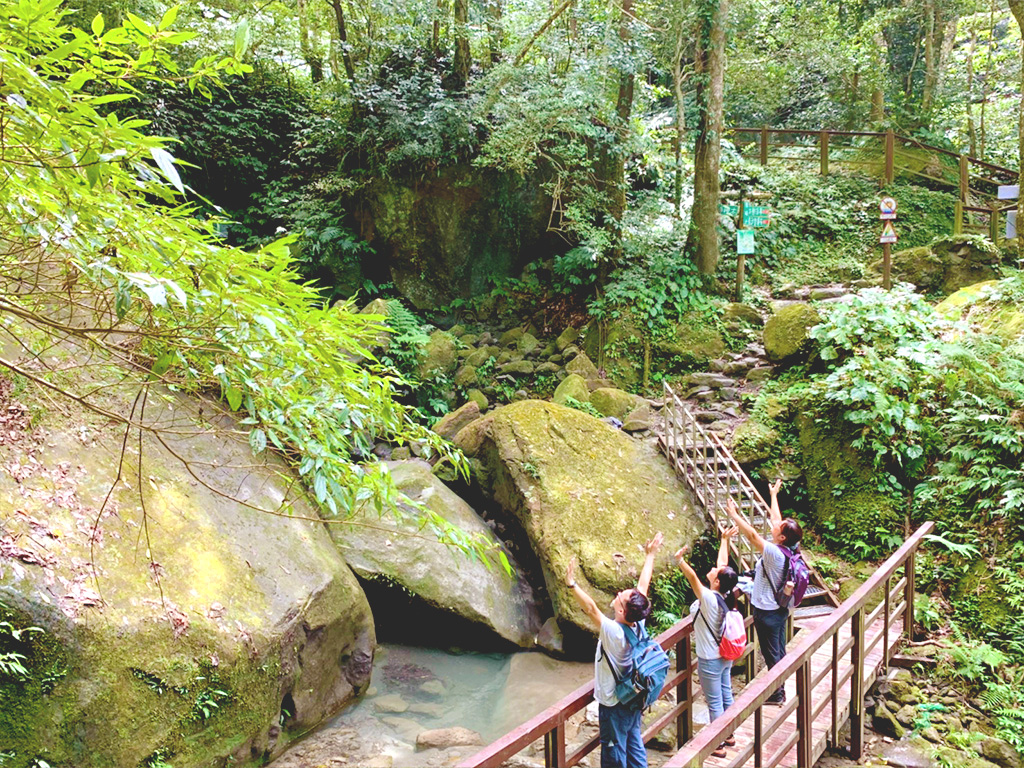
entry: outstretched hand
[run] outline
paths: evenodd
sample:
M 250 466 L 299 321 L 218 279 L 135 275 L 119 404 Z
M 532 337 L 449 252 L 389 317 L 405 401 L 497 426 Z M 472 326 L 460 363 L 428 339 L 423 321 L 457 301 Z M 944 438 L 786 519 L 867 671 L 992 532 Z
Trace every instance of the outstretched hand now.
M 645 553 L 649 555 L 658 551 L 662 545 L 664 538 L 663 533 L 659 531 L 655 534 L 653 538 L 646 542 L 645 547 Z
M 730 539 L 738 534 L 739 530 L 738 526 L 732 526 L 732 527 L 722 532 L 722 538 L 726 539 Z
M 770 485 L 769 489 L 772 496 L 776 496 L 781 488 L 783 480 L 780 478 Z
M 683 559 L 690 551 L 690 545 L 685 545 L 675 552 L 674 558 L 675 558 L 677 562 Z
M 574 554 L 571 558 L 567 568 L 565 582 L 568 585 L 574 583 L 575 579 L 574 576 L 577 563 L 577 559 Z
M 726 510 L 729 515 L 734 518 L 738 515 L 738 509 L 734 501 L 731 497 L 727 499 L 726 506 Z

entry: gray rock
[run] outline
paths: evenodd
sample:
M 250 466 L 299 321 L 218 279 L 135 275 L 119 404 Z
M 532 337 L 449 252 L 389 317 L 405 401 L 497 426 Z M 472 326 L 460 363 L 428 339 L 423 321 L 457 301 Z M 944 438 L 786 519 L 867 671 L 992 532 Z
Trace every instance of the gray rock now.
M 1002 739 L 991 737 L 978 742 L 975 746 L 979 754 L 986 759 L 1004 768 L 1021 768 L 1022 764 L 1021 757 L 1013 747 Z
M 772 366 L 759 366 L 751 369 L 747 372 L 745 377 L 746 381 L 752 383 L 767 380 L 771 375 L 773 368 Z
M 529 333 L 525 333 L 517 339 L 516 346 L 519 351 L 525 355 L 529 355 L 539 348 L 539 342 L 536 337 Z
M 838 298 L 846 295 L 849 291 L 843 286 L 837 284 L 832 286 L 824 286 L 811 288 L 808 294 L 808 298 L 813 301 L 818 301 Z
M 895 714 L 896 719 L 903 725 L 908 727 L 912 725 L 916 719 L 918 712 L 916 707 L 910 704 L 905 704 L 896 711 Z
M 409 704 L 399 694 L 391 694 L 375 698 L 372 702 L 375 710 L 379 712 L 395 714 L 400 714 L 406 712 L 409 708 Z
M 506 347 L 515 345 L 524 334 L 523 330 L 520 328 L 514 328 L 506 331 L 500 336 L 498 343 L 501 346 Z
M 511 361 L 499 366 L 499 371 L 504 374 L 519 376 L 534 374 L 535 367 L 534 363 L 526 360 L 520 360 L 518 361 Z
M 420 693 L 435 697 L 443 697 L 447 695 L 447 690 L 444 684 L 439 680 L 434 679 L 427 681 L 420 685 L 418 689 Z
M 478 746 L 484 744 L 480 734 L 463 727 L 453 727 L 444 729 L 426 730 L 419 733 L 416 740 L 416 750 L 434 749 L 445 749 L 460 746 Z
M 576 344 L 571 344 L 562 351 L 563 357 L 564 360 L 568 361 L 573 359 L 580 354 L 580 349 Z
M 622 425 L 622 429 L 627 432 L 637 432 L 651 429 L 654 424 L 656 416 L 653 410 L 649 404 L 643 404 L 629 413 L 624 419 Z
M 714 373 L 707 373 L 698 372 L 689 374 L 685 380 L 692 385 L 718 388 L 724 386 L 736 386 L 736 380 L 728 376 Z
M 560 366 L 556 363 L 552 362 L 543 362 L 536 366 L 535 373 L 539 375 L 548 375 L 556 373 L 560 370 Z
M 579 330 L 570 326 L 563 331 L 558 337 L 555 342 L 556 347 L 559 352 L 564 352 L 570 345 L 574 344 L 579 337 Z
M 436 719 L 444 716 L 448 709 L 444 704 L 429 702 L 412 702 L 409 706 L 408 713 L 421 714 Z
M 872 727 L 880 734 L 894 738 L 902 738 L 905 732 L 903 727 L 887 707 L 883 701 L 877 701 L 874 713 L 872 717 Z
M 737 399 L 739 396 L 739 390 L 735 387 L 722 387 L 719 391 L 719 396 L 724 400 L 728 400 L 732 401 Z
M 531 648 L 540 621 L 532 591 L 523 578 L 508 578 L 500 568 L 489 568 L 467 557 L 457 556 L 432 537 L 405 535 L 419 531 L 419 517 L 409 509 L 400 521 L 392 516 L 381 518 L 369 502 L 356 512 L 355 520 L 368 519 L 374 526 L 330 526 L 330 534 L 356 574 L 365 579 L 384 578 L 395 583 L 439 609 L 491 629 L 495 634 L 516 645 Z M 421 503 L 468 535 L 481 537 L 499 547 L 501 542 L 474 510 L 432 474 L 430 466 L 423 461 L 389 462 L 388 467 L 397 488 L 413 501 Z

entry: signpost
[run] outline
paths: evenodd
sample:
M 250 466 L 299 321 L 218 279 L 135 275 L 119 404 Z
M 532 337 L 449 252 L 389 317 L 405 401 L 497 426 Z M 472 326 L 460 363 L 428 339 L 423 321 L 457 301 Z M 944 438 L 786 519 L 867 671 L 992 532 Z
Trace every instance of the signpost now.
M 764 228 L 771 225 L 772 211 L 767 206 L 748 203 L 743 199 L 744 194 L 741 190 L 739 203 L 728 202 L 719 204 L 719 213 L 724 216 L 734 218 L 737 226 L 736 235 L 737 261 L 736 300 L 741 302 L 745 268 L 745 256 L 754 254 L 756 245 L 754 229 Z M 755 192 L 750 195 L 757 198 L 764 198 L 765 194 Z
M 879 204 L 880 214 L 879 219 L 885 222 L 879 241 L 883 247 L 883 289 L 891 290 L 891 245 L 897 242 L 898 238 L 892 222 L 896 219 L 897 203 L 892 197 L 884 197 Z

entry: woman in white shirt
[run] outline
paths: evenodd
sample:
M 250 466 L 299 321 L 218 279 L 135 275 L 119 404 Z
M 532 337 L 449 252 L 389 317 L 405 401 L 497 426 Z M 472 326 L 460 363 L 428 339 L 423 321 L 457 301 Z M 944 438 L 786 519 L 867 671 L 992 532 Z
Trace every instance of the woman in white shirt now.
M 700 682 L 708 705 L 710 722 L 714 720 L 733 704 L 731 673 L 733 662 L 722 658 L 718 650 L 726 611 L 736 608 L 736 598 L 734 592 L 739 576 L 729 564 L 729 541 L 739 530 L 734 527 L 722 533 L 716 566 L 707 573 L 707 586 L 702 584 L 697 574 L 684 558 L 689 547 L 681 548 L 675 555 L 678 564 L 698 599 L 691 605 L 691 613 L 697 613 L 694 619 L 694 635 Z M 735 745 L 735 740 L 731 735 L 712 754 L 716 757 L 725 757 L 725 747 Z

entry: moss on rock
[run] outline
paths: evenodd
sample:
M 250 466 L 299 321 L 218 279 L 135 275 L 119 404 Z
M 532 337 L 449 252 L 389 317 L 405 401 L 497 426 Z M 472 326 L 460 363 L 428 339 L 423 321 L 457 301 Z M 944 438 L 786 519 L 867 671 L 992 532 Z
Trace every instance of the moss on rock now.
M 881 535 L 902 530 L 903 520 L 902 504 L 899 499 L 879 490 L 876 476 L 871 464 L 858 451 L 851 447 L 852 435 L 843 422 L 826 424 L 805 413 L 797 417 L 802 465 L 817 529 L 831 546 L 846 557 L 856 560 L 884 552 Z
M 602 606 L 619 590 L 634 584 L 643 559 L 642 544 L 660 529 L 674 545 L 692 542 L 706 527 L 689 494 L 657 450 L 580 411 L 537 400 L 527 400 L 494 410 L 489 418 L 494 419 L 478 453 L 487 468 L 490 490 L 498 502 L 521 523 L 538 557 L 556 615 L 564 622 L 591 632 L 593 628 L 564 584 L 564 573 L 572 555 L 579 557 L 579 580 Z M 675 569 L 667 546 L 656 561 L 656 573 Z
M 566 405 L 568 397 L 574 399 L 579 402 L 586 403 L 590 401 L 590 391 L 585 379 L 579 375 L 575 374 L 569 374 L 556 388 L 553 397 L 553 402 L 562 405 Z
M 778 364 L 796 362 L 807 357 L 812 349 L 812 341 L 808 333 L 811 328 L 821 322 L 821 317 L 813 307 L 804 303 L 794 303 L 780 308 L 771 315 L 765 324 L 763 332 L 763 339 L 766 355 L 771 362 Z
M 590 395 L 590 403 L 604 416 L 617 418 L 621 420 L 644 402 L 642 398 L 617 388 L 603 387 L 594 390 Z

